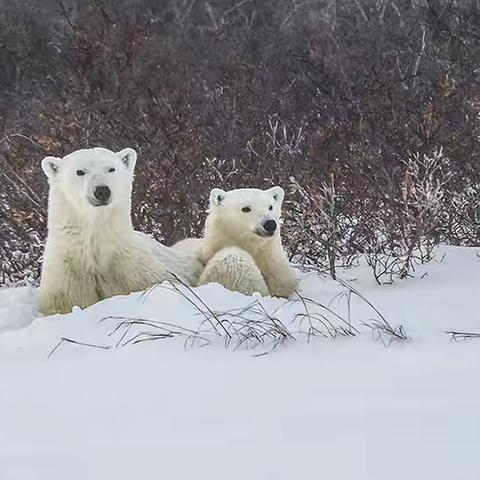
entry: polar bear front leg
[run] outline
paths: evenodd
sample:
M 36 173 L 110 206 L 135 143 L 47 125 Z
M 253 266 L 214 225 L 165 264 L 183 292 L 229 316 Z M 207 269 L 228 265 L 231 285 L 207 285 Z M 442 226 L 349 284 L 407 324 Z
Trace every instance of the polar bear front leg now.
M 229 247 L 218 251 L 208 262 L 201 276 L 198 284 L 200 285 L 215 282 L 230 290 L 240 292 L 246 295 L 251 295 L 255 292 L 259 292 L 263 297 L 269 295 L 268 288 L 262 275 L 254 260 L 248 253 L 241 249 L 236 247 Z
M 290 264 L 286 255 L 282 248 L 272 252 L 264 252 L 256 256 L 258 265 L 262 272 L 271 295 L 277 297 L 290 298 L 295 292 L 298 287 L 298 280 L 294 270 Z
M 49 315 L 60 313 L 69 313 L 75 305 L 84 308 L 101 300 L 99 293 L 97 290 L 95 278 L 91 275 L 81 274 L 78 272 L 72 272 L 68 267 L 68 262 L 58 260 L 52 263 L 44 264 L 42 272 L 39 294 L 39 309 L 42 314 Z
M 53 288 L 46 286 L 41 286 L 39 292 L 39 310 L 44 315 L 62 314 L 71 312 L 74 306 L 78 306 L 84 308 L 101 300 L 95 289 L 92 285 L 83 285 L 70 281 L 67 287 L 65 284 L 63 287 Z

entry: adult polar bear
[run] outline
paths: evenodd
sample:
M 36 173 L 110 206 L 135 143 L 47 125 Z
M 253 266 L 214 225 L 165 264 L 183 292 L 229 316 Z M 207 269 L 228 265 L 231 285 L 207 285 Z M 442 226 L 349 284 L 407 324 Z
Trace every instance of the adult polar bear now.
M 146 289 L 166 279 L 175 280 L 175 276 L 187 284 L 195 284 L 204 266 L 194 256 L 162 245 L 146 235 L 133 229 L 130 216 L 133 174 L 137 156 L 133 149 L 127 148 L 116 153 L 104 148 L 90 148 L 76 151 L 62 158 L 46 157 L 42 162 L 42 167 L 49 180 L 48 234 L 43 261 L 39 298 L 40 309 L 44 314 L 63 313 L 69 312 L 75 304 L 83 308 L 107 297 Z
M 213 189 L 210 195 L 210 206 L 203 239 L 187 239 L 177 243 L 174 247 L 183 251 L 195 253 L 206 266 L 197 284 L 216 282 L 231 290 L 238 291 L 248 295 L 257 292 L 262 294 L 288 298 L 294 293 L 297 286 L 297 278 L 282 246 L 280 234 L 280 226 L 281 208 L 284 196 L 283 188 L 277 186 L 267 190 L 251 189 L 239 189 L 226 192 L 217 188 Z

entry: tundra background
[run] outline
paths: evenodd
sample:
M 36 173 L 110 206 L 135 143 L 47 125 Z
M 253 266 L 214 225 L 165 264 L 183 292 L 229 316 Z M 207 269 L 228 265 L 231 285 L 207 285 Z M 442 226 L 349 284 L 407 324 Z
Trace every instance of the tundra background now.
M 279 184 L 290 190 L 286 209 L 285 241 L 291 253 L 306 266 L 335 273 L 338 265 L 349 265 L 360 254 L 366 254 L 378 282 L 409 274 L 416 262 L 429 261 L 432 246 L 440 242 L 480 246 L 480 2 L 476 0 L 326 0 L 322 1 L 260 0 L 141 0 L 60 0 L 14 1 L 0 0 L 0 284 L 37 282 L 46 227 L 46 182 L 39 166 L 45 155 L 63 156 L 78 148 L 100 145 L 115 150 L 133 146 L 139 154 L 133 200 L 135 225 L 167 244 L 201 233 L 210 188 L 266 187 Z

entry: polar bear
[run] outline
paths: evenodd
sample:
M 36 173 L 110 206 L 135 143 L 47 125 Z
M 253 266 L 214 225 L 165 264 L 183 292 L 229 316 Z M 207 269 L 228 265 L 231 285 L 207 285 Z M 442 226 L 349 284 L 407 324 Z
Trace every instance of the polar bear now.
M 146 289 L 166 279 L 173 280 L 178 279 L 188 284 L 195 284 L 204 267 L 194 255 L 178 251 L 160 244 L 146 235 L 133 229 L 130 215 L 132 182 L 137 155 L 133 149 L 127 148 L 116 153 L 104 148 L 90 148 L 76 151 L 62 158 L 47 156 L 42 162 L 42 168 L 49 180 L 48 234 L 44 254 L 39 295 L 40 310 L 45 314 L 68 313 L 75 304 L 83 308 L 107 297 Z
M 280 231 L 281 208 L 284 196 L 284 190 L 277 186 L 267 190 L 251 189 L 239 189 L 226 191 L 216 188 L 211 191 L 209 212 L 207 217 L 203 239 L 186 239 L 173 246 L 179 250 L 196 254 L 205 265 L 198 284 L 216 282 L 231 290 L 239 291 L 248 295 L 257 292 L 261 294 L 288 298 L 295 292 L 297 285 L 297 278 L 282 246 Z

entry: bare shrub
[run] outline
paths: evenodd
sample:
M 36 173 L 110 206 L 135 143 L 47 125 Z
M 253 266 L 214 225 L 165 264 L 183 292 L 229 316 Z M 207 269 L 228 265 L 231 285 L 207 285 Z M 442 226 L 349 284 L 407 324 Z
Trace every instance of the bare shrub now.
M 429 155 L 413 154 L 406 163 L 406 168 L 401 187 L 401 198 L 386 198 L 384 202 L 385 206 L 372 215 L 370 222 L 371 234 L 367 237 L 373 240 L 366 250 L 366 259 L 378 283 L 391 282 L 396 278 L 407 278 L 418 264 L 429 262 L 433 257 L 434 249 L 442 239 L 442 231 L 444 223 L 444 212 L 447 207 L 445 189 L 451 177 L 448 159 L 444 158 L 442 148 Z
M 480 181 L 479 114 L 480 13 L 476 2 L 340 1 L 293 3 L 289 0 L 212 0 L 208 2 L 137 0 L 60 1 L 56 0 L 10 2 L 0 0 L 0 127 L 4 140 L 0 144 L 0 283 L 38 280 L 41 249 L 36 246 L 46 238 L 46 182 L 40 170 L 40 160 L 47 155 L 61 156 L 79 148 L 101 145 L 115 150 L 130 146 L 140 151 L 132 202 L 135 226 L 166 243 L 201 233 L 208 191 L 220 183 L 225 187 L 288 185 L 290 176 L 313 198 L 323 198 L 325 224 L 318 225 L 320 239 L 314 246 L 308 235 L 289 236 L 302 203 L 286 214 L 286 245 L 294 252 L 306 252 L 305 264 L 312 263 L 335 274 L 337 266 L 353 262 L 349 245 L 355 242 L 354 253 L 375 242 L 362 230 L 371 216 L 383 209 L 385 228 L 390 228 L 402 208 L 400 186 L 405 174 L 404 160 L 413 152 L 428 156 L 439 144 L 450 161 L 451 180 L 442 201 L 447 205 L 454 196 L 462 217 L 448 209 L 441 237 L 455 244 L 479 245 L 478 210 L 466 188 L 474 189 L 477 200 Z M 415 244 L 415 217 L 405 223 L 410 244 Z M 415 197 L 408 197 L 409 209 L 414 210 Z
M 404 163 L 403 172 L 396 189 L 379 188 L 374 194 L 351 188 L 351 179 L 336 180 L 335 174 L 330 173 L 330 182 L 307 186 L 301 185 L 295 178 L 291 178 L 291 194 L 290 207 L 286 214 L 287 233 L 293 258 L 303 267 L 327 272 L 336 280 L 338 268 L 347 268 L 364 258 L 378 283 L 388 283 L 411 276 L 417 265 L 431 261 L 436 247 L 441 242 L 451 242 L 454 235 L 461 245 L 476 245 L 479 241 L 479 198 L 477 190 L 468 183 L 462 191 L 451 191 L 451 185 L 454 178 L 450 160 L 446 159 L 441 148 L 429 154 L 414 154 Z
M 444 220 L 444 225 L 442 231 L 442 236 L 447 242 L 455 245 L 472 246 L 478 246 L 480 237 L 480 183 L 473 184 L 469 179 L 466 179 L 464 190 L 457 192 L 452 192 L 450 200 L 443 212 Z
M 292 198 L 289 202 L 289 207 L 287 215 L 287 233 L 294 258 L 300 266 L 327 272 L 336 280 L 336 270 L 341 267 L 347 268 L 353 265 L 358 255 L 362 251 L 361 242 L 358 237 L 359 230 L 358 224 L 362 219 L 353 217 L 346 207 L 346 203 L 350 200 L 336 190 L 335 175 L 331 172 L 329 183 L 322 182 L 319 188 L 301 186 L 294 177 L 290 177 Z

